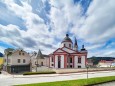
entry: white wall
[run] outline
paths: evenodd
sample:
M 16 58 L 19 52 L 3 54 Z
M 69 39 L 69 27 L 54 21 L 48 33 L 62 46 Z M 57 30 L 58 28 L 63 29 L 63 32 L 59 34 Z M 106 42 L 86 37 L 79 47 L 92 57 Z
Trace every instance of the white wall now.
M 64 47 L 64 43 L 66 47 L 70 48 L 69 45 L 70 43 L 71 45 L 71 50 L 73 48 L 73 44 L 70 42 L 63 42 L 62 44 L 61 42 L 60 48 Z
M 74 62 L 74 67 L 77 68 L 79 67 L 77 66 L 81 66 L 81 68 L 85 68 L 85 56 L 81 56 L 81 63 L 78 63 L 78 56 L 75 56 L 74 59 L 75 59 Z
M 64 68 L 64 55 L 61 55 L 61 68 Z
M 85 68 L 85 56 L 81 56 L 82 62 L 82 68 Z
M 58 56 L 55 56 L 55 68 L 58 68 Z
M 75 56 L 74 59 L 74 68 L 78 68 L 78 56 Z
M 24 52 L 23 51 L 24 55 L 19 55 L 19 51 L 18 50 L 14 52 L 13 53 L 13 54 L 9 56 L 8 57 L 9 60 L 10 58 L 10 62 L 7 64 L 12 65 L 25 65 L 30 64 L 30 57 L 28 53 Z M 18 63 L 18 59 L 20 59 L 20 63 Z M 25 59 L 25 63 L 23 63 L 23 59 Z M 4 63 L 6 66 L 7 61 Z M 7 59 L 7 57 L 5 56 L 6 61 Z

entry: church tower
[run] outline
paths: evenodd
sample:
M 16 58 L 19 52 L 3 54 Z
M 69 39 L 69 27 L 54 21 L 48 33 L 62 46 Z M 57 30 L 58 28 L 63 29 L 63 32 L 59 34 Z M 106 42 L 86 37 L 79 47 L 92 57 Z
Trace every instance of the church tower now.
M 70 39 L 68 34 L 66 34 L 66 36 L 61 43 L 61 48 L 64 47 L 66 47 L 72 49 L 73 48 L 73 44 L 71 39 Z
M 75 41 L 73 49 L 76 51 L 78 51 L 77 39 L 75 37 Z

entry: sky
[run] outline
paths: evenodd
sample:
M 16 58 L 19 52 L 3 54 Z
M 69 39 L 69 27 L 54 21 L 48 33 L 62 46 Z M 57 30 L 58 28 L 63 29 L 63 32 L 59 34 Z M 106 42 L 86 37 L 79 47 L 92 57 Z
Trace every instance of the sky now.
M 4 49 L 8 48 L 12 48 L 16 49 L 21 48 L 28 52 L 38 51 L 40 48 L 43 54 L 49 54 L 54 51 L 60 46 L 61 42 L 68 32 L 69 36 L 72 40 L 74 43 L 74 38 L 76 37 L 78 43 L 79 49 L 80 50 L 82 45 L 84 44 L 86 49 L 88 50 L 88 57 L 95 56 L 110 56 L 115 57 L 115 4 L 114 6 L 115 0 L 0 0 L 0 52 L 4 53 Z

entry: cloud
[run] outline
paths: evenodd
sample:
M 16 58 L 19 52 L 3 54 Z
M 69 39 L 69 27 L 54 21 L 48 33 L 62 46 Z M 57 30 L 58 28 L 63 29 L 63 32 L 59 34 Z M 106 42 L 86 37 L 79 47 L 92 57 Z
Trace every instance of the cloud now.
M 94 0 L 91 5 L 90 5 L 88 10 L 87 13 L 87 17 L 83 23 L 82 27 L 80 28 L 79 29 L 77 33 L 79 37 L 83 38 L 84 39 L 88 42 L 95 43 L 103 43 L 109 40 L 109 39 L 115 37 L 113 36 L 115 33 L 115 23 L 114 25 L 115 19 L 114 19 L 115 17 L 114 12 L 115 5 L 111 3 L 115 3 L 115 1 L 114 0 L 106 1 L 108 4 L 103 3 L 106 2 L 104 1 L 106 0 L 99 1 L 101 0 Z

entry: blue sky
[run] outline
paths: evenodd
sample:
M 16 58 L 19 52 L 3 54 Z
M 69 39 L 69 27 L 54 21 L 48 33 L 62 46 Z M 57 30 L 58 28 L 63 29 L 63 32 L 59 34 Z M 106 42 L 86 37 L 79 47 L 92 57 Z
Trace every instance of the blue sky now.
M 48 54 L 52 52 L 56 49 L 58 48 L 66 33 L 69 33 L 71 39 L 74 41 L 74 37 L 76 37 L 78 42 L 79 48 L 80 49 L 82 44 L 84 44 L 86 49 L 88 50 L 88 57 L 93 56 L 115 56 L 115 35 L 114 37 L 115 31 L 115 14 L 114 16 L 115 10 L 115 4 L 114 6 L 115 0 L 0 0 L 0 52 L 4 53 L 4 49 L 9 48 L 13 48 L 17 49 L 18 48 L 22 48 L 27 51 L 36 51 L 40 49 L 41 49 L 43 53 Z

